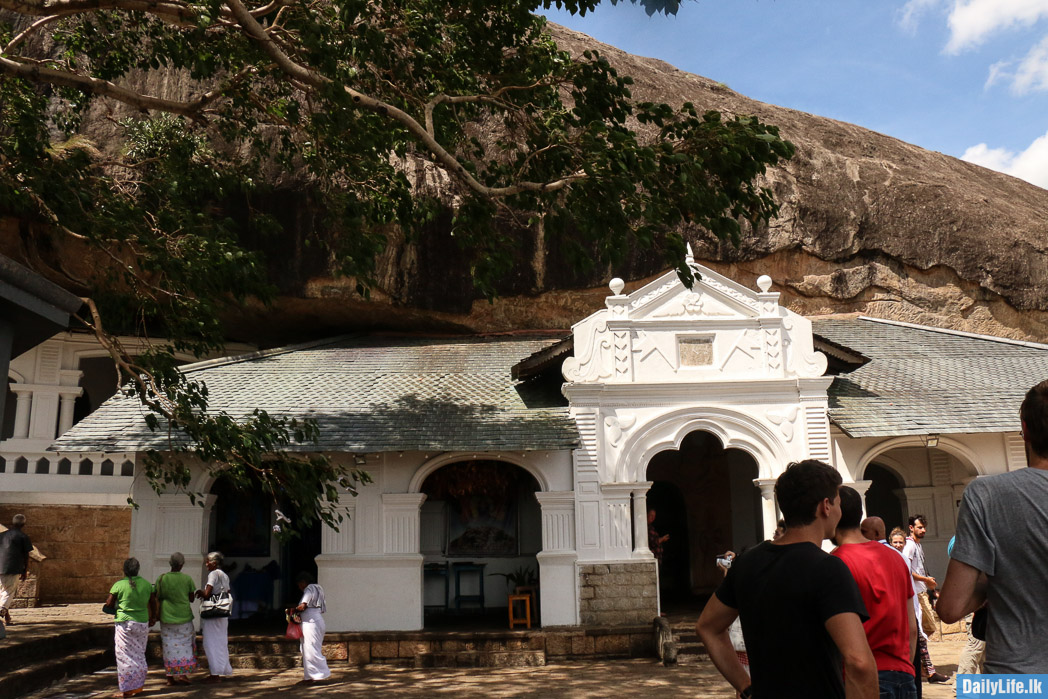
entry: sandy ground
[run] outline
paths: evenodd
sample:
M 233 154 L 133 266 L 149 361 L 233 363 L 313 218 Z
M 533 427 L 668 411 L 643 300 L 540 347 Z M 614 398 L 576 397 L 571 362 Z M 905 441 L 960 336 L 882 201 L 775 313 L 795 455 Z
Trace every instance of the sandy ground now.
M 360 669 L 334 665 L 331 680 L 314 686 L 301 686 L 302 670 L 266 671 L 239 670 L 233 678 L 218 684 L 195 684 L 188 687 L 167 688 L 161 668 L 151 668 L 143 696 L 263 697 L 292 694 L 297 696 L 360 695 L 371 697 L 413 697 L 451 695 L 462 697 L 605 697 L 615 695 L 634 697 L 678 696 L 729 699 L 735 695 L 709 662 L 666 668 L 652 658 L 587 662 L 567 662 L 532 668 L 474 669 L 420 669 L 376 666 Z M 116 691 L 115 667 L 94 674 L 70 679 L 30 696 L 36 699 L 70 699 L 108 697 Z M 58 621 L 92 624 L 110 622 L 96 610 L 98 605 L 80 605 L 58 609 L 20 610 L 15 619 L 24 623 L 23 632 L 38 624 L 42 627 Z M 965 638 L 961 632 L 930 641 L 930 652 L 939 672 L 953 676 Z M 923 685 L 925 698 L 934 699 L 953 699 L 955 691 L 952 679 L 947 685 Z

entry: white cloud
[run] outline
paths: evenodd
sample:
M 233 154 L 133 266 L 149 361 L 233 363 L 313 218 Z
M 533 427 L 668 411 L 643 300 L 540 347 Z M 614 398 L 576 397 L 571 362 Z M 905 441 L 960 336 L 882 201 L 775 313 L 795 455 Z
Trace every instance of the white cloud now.
M 1048 133 L 1045 133 L 1019 154 L 1003 148 L 989 148 L 984 142 L 966 149 L 960 159 L 1020 178 L 1040 187 L 1048 189 Z
M 1012 65 L 1013 61 L 998 61 L 990 66 L 988 77 L 984 85 L 984 89 L 987 89 L 1002 79 L 1014 79 L 1014 74 L 1006 70 Z
M 899 25 L 906 31 L 910 33 L 915 33 L 920 16 L 930 9 L 940 4 L 942 0 L 908 0 L 900 12 L 899 17 Z
M 1042 18 L 1048 16 L 1048 0 L 954 0 L 948 19 L 951 35 L 946 47 L 947 52 L 956 53 L 981 43 L 990 35 L 998 31 L 1019 26 L 1030 26 Z
M 1040 43 L 1033 47 L 1020 63 L 1017 69 L 1012 82 L 1012 90 L 1016 93 L 1021 95 L 1036 90 L 1048 90 L 1048 35 Z

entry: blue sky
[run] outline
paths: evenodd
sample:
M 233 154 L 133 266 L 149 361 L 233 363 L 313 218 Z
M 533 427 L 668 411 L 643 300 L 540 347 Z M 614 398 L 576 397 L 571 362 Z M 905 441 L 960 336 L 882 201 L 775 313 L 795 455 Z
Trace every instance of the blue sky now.
M 647 16 L 642 8 L 629 2 L 605 3 L 584 18 L 551 11 L 548 18 L 635 54 L 659 58 L 685 70 L 724 83 L 739 93 L 758 100 L 854 123 L 924 147 L 1006 172 L 1048 188 L 1048 0 L 700 0 L 685 0 L 677 16 Z

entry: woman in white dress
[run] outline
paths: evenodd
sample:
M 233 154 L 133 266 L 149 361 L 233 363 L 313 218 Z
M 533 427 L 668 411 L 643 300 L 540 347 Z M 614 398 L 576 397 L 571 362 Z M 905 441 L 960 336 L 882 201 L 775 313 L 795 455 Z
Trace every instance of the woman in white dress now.
M 229 661 L 228 644 L 228 616 L 217 618 L 201 618 L 204 651 L 208 662 L 210 676 L 205 682 L 219 682 L 223 676 L 231 676 L 233 672 Z M 197 599 L 206 599 L 215 594 L 222 594 L 230 591 L 230 582 L 228 576 L 220 567 L 224 556 L 219 552 L 212 552 L 207 555 L 206 563 L 208 574 L 204 588 L 196 592 Z
M 322 650 L 323 639 L 326 631 L 326 627 L 322 614 L 326 612 L 324 592 L 309 573 L 303 572 L 296 577 L 298 587 L 303 593 L 300 604 L 288 610 L 289 615 L 300 613 L 303 634 L 300 643 L 303 660 L 304 677 L 303 684 L 311 684 L 316 681 L 328 679 L 331 674 Z

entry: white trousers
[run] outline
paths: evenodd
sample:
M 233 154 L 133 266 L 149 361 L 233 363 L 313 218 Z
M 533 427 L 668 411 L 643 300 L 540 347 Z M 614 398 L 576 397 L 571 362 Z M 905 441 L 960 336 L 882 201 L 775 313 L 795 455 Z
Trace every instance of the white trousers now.
M 228 644 L 228 617 L 201 619 L 204 652 L 207 658 L 210 675 L 231 676 L 233 672 L 229 659 Z
M 16 593 L 20 578 L 20 574 L 14 574 L 6 575 L 0 575 L 0 608 L 8 609 Z
M 308 680 L 321 680 L 329 678 L 331 673 L 322 651 L 323 640 L 326 630 L 326 625 L 319 608 L 308 608 L 301 613 L 303 635 L 300 644 L 303 661 L 304 678 Z

